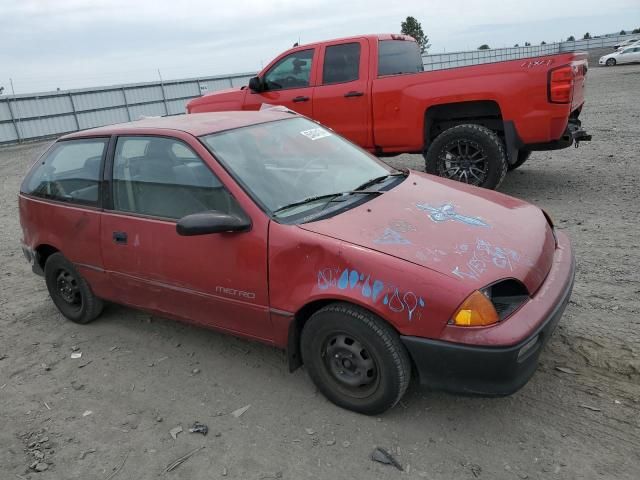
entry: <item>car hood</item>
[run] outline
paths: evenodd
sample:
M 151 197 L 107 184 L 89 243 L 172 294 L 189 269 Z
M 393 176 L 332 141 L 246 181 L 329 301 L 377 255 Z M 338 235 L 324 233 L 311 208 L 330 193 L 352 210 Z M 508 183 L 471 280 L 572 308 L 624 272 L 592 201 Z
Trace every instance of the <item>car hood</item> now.
M 493 191 L 482 189 L 416 172 L 412 172 L 401 184 L 364 204 L 330 218 L 300 225 L 300 228 L 374 250 L 417 264 L 467 283 L 474 288 L 481 288 L 503 278 L 514 278 L 520 280 L 532 295 L 538 289 L 551 267 L 555 248 L 555 239 L 546 217 L 540 209 L 523 201 Z
M 241 110 L 244 93 L 242 87 L 238 87 L 215 91 L 194 99 L 187 103 L 187 111 L 190 113 L 195 113 L 211 111 L 236 110 Z

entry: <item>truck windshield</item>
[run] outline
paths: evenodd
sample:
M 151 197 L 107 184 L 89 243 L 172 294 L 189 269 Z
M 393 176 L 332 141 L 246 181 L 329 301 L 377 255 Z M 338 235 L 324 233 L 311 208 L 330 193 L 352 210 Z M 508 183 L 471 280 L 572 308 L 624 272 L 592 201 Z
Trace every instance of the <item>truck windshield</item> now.
M 344 205 L 364 201 L 380 192 L 374 191 L 392 182 L 394 170 L 387 166 L 371 155 L 327 129 L 305 118 L 297 117 L 244 127 L 202 137 L 203 142 L 217 159 L 258 204 L 278 219 L 290 217 L 307 216 L 317 211 L 328 212 L 331 206 Z
M 419 47 L 416 42 L 403 40 L 381 40 L 379 44 L 378 69 L 378 75 L 380 76 L 422 72 L 424 68 Z

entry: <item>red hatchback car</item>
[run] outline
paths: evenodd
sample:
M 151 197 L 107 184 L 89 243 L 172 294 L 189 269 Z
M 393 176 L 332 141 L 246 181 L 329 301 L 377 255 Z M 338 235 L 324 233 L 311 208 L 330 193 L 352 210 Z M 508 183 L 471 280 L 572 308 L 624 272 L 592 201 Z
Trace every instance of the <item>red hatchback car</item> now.
M 64 316 L 81 324 L 98 317 L 107 300 L 268 343 L 287 350 L 291 370 L 304 363 L 313 381 L 332 403 L 366 414 L 377 414 L 395 405 L 407 389 L 412 372 L 428 387 L 460 392 L 496 395 L 510 394 L 523 386 L 534 373 L 541 349 L 555 327 L 569 299 L 574 279 L 574 261 L 569 241 L 539 208 L 502 194 L 411 171 L 397 171 L 317 123 L 288 111 L 275 109 L 258 112 L 227 112 L 149 119 L 75 133 L 58 139 L 35 163 L 22 184 L 19 200 L 24 252 L 35 272 L 44 274 L 51 298 Z

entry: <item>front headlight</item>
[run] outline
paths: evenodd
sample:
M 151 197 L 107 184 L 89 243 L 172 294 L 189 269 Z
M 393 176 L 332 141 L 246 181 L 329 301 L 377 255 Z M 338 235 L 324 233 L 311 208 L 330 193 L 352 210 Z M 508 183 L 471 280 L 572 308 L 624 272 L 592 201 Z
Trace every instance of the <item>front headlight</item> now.
M 452 317 L 450 324 L 458 326 L 489 326 L 506 319 L 528 300 L 529 296 L 526 287 L 520 282 L 514 279 L 508 279 L 499 281 L 480 290 L 476 290 L 465 300 Z
M 453 316 L 452 323 L 458 326 L 486 326 L 499 322 L 499 317 L 495 308 L 489 299 L 481 291 L 476 290 L 465 300 Z

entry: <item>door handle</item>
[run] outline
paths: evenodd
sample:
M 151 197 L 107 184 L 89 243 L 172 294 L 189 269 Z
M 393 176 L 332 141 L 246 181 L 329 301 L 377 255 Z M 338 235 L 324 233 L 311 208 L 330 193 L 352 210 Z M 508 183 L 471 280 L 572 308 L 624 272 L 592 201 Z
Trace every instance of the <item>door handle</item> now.
M 345 99 L 346 98 L 355 97 L 360 97 L 364 95 L 364 92 L 355 91 L 351 91 L 344 94 Z
M 127 233 L 125 232 L 113 232 L 113 233 L 112 237 L 114 242 L 120 244 L 127 244 Z
M 305 102 L 309 100 L 310 98 L 306 96 L 300 96 L 293 98 L 293 102 L 297 102 L 295 103 L 301 102 Z

